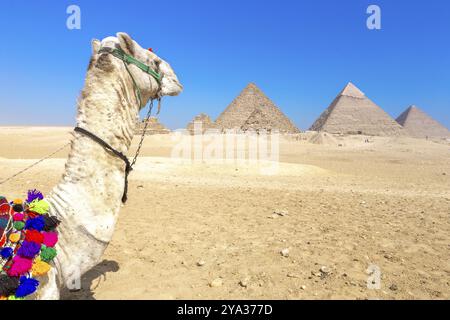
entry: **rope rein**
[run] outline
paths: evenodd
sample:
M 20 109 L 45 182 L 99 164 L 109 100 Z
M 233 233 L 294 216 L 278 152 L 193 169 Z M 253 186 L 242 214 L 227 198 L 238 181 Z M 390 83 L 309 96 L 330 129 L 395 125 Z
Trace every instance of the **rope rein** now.
M 69 142 L 50 154 L 39 160 L 35 162 L 29 166 L 19 171 L 5 179 L 1 181 L 0 180 L 0 185 L 1 185 L 13 179 L 23 173 L 31 169 L 36 166 L 40 163 L 50 158 L 54 155 L 66 148 L 66 147 L 70 145 L 70 142 Z

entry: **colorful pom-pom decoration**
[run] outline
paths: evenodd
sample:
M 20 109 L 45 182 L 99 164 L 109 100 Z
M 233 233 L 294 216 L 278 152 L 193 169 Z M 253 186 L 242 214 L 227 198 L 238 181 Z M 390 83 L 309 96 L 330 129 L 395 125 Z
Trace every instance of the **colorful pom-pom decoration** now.
M 9 241 L 13 243 L 17 243 L 20 240 L 21 234 L 16 232 L 17 233 L 14 233 L 10 234 L 9 239 Z
M 13 254 L 13 249 L 9 247 L 4 247 L 6 248 L 2 248 L 0 252 L 0 256 L 4 259 L 6 259 L 10 258 Z
M 24 217 L 24 214 L 22 213 L 16 213 L 15 215 L 14 213 L 13 220 L 16 221 L 23 221 Z
M 57 218 L 49 214 L 50 207 L 42 193 L 35 189 L 28 191 L 26 200 L 16 199 L 9 203 L 5 197 L 0 196 L 0 300 L 22 300 L 33 294 L 38 290 L 40 282 L 37 278 L 46 275 L 52 268 L 52 260 L 58 255 L 55 247 L 58 241 L 58 234 L 56 230 L 60 222 Z

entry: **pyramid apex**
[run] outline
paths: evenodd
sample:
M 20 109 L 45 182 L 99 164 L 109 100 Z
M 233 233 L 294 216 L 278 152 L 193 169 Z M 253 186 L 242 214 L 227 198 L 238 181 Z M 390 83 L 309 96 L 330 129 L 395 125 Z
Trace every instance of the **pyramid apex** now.
M 246 89 L 259 89 L 259 88 L 254 82 L 250 82 L 250 84 L 249 82 L 245 88 Z
M 348 96 L 358 98 L 364 98 L 365 96 L 365 95 L 360 89 L 356 87 L 353 83 L 349 82 L 341 92 L 339 95 L 340 96 Z

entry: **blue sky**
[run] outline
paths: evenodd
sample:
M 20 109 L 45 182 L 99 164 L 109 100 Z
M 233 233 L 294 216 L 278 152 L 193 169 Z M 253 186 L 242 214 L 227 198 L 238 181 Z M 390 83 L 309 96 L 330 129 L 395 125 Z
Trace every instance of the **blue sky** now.
M 0 124 L 73 125 L 75 117 L 75 103 L 83 84 L 90 53 L 90 42 L 93 37 L 101 39 L 121 31 L 127 32 L 144 47 L 153 47 L 156 53 L 171 63 L 185 88 L 181 96 L 165 98 L 160 120 L 173 129 L 185 126 L 194 115 L 204 111 L 215 119 L 248 82 L 254 82 L 302 129 L 307 129 L 346 84 L 350 80 L 392 116 L 396 118 L 409 104 L 416 104 L 445 125 L 450 128 L 450 0 L 411 1 L 407 0 L 291 0 L 267 1 L 263 0 L 117 1 L 113 0 L 81 1 L 38 1 L 4 1 L 0 3 L 1 48 L 0 53 Z M 382 30 L 372 31 L 366 28 L 366 9 L 371 4 L 379 5 L 382 11 Z M 81 9 L 81 30 L 66 29 L 66 7 L 76 3 Z

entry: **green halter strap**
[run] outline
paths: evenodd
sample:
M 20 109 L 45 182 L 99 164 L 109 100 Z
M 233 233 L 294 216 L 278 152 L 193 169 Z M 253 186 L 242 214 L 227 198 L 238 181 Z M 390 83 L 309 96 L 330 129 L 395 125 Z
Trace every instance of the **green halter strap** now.
M 123 61 L 126 69 L 132 79 L 139 106 L 140 108 L 142 105 L 141 92 L 131 72 L 128 67 L 128 64 L 133 64 L 146 73 L 150 75 L 160 84 L 161 84 L 162 75 L 150 68 L 151 67 L 136 59 L 130 55 L 124 52 L 122 49 L 118 48 L 102 47 L 98 53 L 109 53 Z
M 111 54 L 125 62 L 127 64 L 133 64 L 143 71 L 149 74 L 153 77 L 160 83 L 161 79 L 161 75 L 157 72 L 155 71 L 149 66 L 138 60 L 130 55 L 126 53 L 121 49 L 119 48 L 114 48 L 104 47 L 99 50 L 99 53 L 105 52 Z

